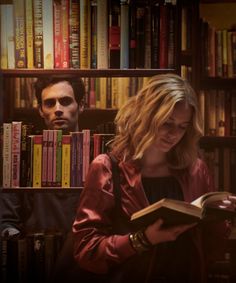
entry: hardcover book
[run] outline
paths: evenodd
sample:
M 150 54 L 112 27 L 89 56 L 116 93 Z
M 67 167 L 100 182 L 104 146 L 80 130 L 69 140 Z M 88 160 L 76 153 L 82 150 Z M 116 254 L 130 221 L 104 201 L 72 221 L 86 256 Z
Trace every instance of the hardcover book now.
M 210 221 L 216 219 L 230 219 L 236 215 L 236 202 L 231 200 L 229 197 L 232 194 L 228 192 L 211 192 L 203 195 L 195 200 L 191 203 L 183 201 L 171 199 L 164 198 L 159 201 L 152 204 L 147 207 L 136 212 L 131 216 L 131 221 L 135 227 L 143 227 L 148 225 L 152 223 L 159 218 L 163 218 L 165 227 L 166 226 L 185 224 L 188 224 L 201 221 L 202 219 Z

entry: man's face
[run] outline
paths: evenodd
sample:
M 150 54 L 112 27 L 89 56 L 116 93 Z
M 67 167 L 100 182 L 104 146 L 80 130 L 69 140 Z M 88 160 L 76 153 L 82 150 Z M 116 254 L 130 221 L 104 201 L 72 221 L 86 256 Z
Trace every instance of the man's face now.
M 68 82 L 62 81 L 47 87 L 43 90 L 41 95 L 42 97 L 42 104 L 39 110 L 41 116 L 44 120 L 46 125 L 47 125 L 48 129 L 57 129 L 55 130 L 61 129 L 67 131 L 78 131 L 78 124 L 79 106 L 75 99 L 72 87 Z

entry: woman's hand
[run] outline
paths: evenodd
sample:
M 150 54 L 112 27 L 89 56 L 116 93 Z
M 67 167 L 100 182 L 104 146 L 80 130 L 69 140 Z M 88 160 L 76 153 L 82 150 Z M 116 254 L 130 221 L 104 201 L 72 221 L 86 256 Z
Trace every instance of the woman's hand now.
M 162 227 L 163 221 L 162 219 L 159 219 L 152 224 L 148 226 L 144 232 L 147 238 L 151 244 L 155 245 L 163 242 L 174 241 L 178 238 L 178 236 L 195 226 L 197 223 L 181 225 L 164 228 Z

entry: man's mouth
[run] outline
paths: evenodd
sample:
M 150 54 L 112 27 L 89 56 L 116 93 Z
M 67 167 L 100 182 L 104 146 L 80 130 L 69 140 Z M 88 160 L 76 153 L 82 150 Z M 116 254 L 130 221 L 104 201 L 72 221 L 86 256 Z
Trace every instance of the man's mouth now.
M 56 119 L 52 121 L 54 122 L 52 123 L 59 125 L 66 123 L 68 121 L 65 119 Z

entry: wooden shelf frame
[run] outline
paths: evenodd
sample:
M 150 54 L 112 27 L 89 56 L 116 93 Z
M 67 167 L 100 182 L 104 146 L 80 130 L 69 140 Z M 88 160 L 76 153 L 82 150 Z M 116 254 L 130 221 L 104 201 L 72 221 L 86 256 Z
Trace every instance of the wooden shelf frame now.
M 145 76 L 147 77 L 165 73 L 177 73 L 176 69 L 5 69 L 1 71 L 3 78 L 16 77 L 41 77 L 53 75 L 57 75 L 61 76 L 66 75 L 77 75 L 80 77 L 141 77 Z

